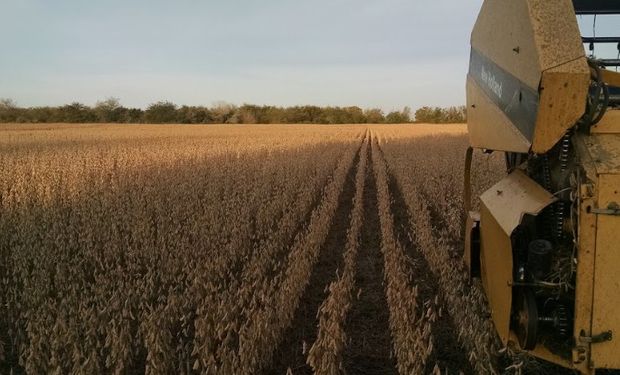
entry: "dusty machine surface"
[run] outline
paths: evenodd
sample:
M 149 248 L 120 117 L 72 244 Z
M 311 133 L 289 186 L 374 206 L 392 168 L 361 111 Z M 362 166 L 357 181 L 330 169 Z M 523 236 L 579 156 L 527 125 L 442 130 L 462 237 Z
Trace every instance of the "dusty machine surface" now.
M 620 1 L 522 0 L 485 0 L 472 33 L 470 69 L 467 80 L 468 127 L 470 138 L 465 178 L 466 226 L 465 260 L 473 277 L 481 277 L 497 332 L 503 344 L 525 351 L 533 356 L 591 375 L 598 369 L 620 369 L 620 111 L 618 59 L 598 59 L 586 56 L 585 46 L 600 43 L 620 43 L 620 33 L 602 38 L 582 38 L 577 19 L 578 14 L 620 14 Z M 480 196 L 480 212 L 470 212 L 470 168 L 473 148 L 506 153 L 507 176 Z

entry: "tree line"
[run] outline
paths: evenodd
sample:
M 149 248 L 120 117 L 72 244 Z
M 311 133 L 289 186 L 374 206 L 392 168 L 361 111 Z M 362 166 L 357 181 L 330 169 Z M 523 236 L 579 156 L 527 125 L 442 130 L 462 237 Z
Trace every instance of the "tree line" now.
M 139 123 L 222 124 L 292 124 L 296 123 L 309 124 L 402 123 L 418 122 L 431 123 L 461 123 L 466 121 L 466 111 L 464 106 L 443 108 L 439 107 L 422 107 L 413 113 L 408 106 L 400 111 L 394 111 L 387 113 L 378 108 L 363 109 L 356 106 L 346 107 L 295 106 L 285 107 L 246 104 L 239 106 L 223 102 L 217 103 L 210 107 L 202 106 L 180 106 L 168 101 L 162 101 L 151 104 L 145 109 L 124 107 L 116 97 L 97 102 L 93 107 L 78 102 L 56 107 L 20 107 L 11 99 L 0 99 L 0 122 L 5 123 Z

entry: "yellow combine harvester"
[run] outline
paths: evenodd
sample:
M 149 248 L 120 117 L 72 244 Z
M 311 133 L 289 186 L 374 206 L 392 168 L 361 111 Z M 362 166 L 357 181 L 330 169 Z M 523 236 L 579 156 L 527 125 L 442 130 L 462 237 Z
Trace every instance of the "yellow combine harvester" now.
M 471 146 L 468 150 L 465 183 L 467 221 L 465 259 L 473 277 L 481 277 L 497 332 L 502 342 L 528 352 L 534 356 L 591 375 L 597 369 L 620 369 L 620 116 L 618 91 L 620 76 L 613 68 L 620 65 L 618 59 L 596 59 L 586 56 L 584 44 L 620 43 L 619 37 L 582 38 L 576 14 L 620 14 L 620 0 L 485 0 L 472 34 L 470 68 L 467 81 L 468 126 Z M 480 196 L 480 212 L 470 212 L 470 168 L 473 148 L 506 153 L 507 176 Z

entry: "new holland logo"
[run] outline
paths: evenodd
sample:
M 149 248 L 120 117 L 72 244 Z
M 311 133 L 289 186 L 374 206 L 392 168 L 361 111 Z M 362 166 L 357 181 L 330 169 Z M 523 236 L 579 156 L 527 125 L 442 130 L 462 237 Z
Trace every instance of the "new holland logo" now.
M 501 99 L 503 90 L 502 83 L 498 81 L 493 73 L 489 72 L 482 65 L 481 72 L 481 76 L 482 80 L 488 87 L 497 97 Z

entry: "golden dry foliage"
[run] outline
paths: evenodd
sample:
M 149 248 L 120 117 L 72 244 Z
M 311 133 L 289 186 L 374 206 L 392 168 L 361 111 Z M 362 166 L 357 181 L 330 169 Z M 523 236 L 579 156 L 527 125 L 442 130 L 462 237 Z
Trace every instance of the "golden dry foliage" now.
M 377 183 L 378 206 L 381 228 L 381 250 L 384 256 L 385 284 L 387 300 L 390 312 L 390 325 L 393 341 L 393 349 L 397 359 L 398 370 L 402 374 L 416 374 L 423 373 L 427 358 L 432 350 L 433 342 L 431 328 L 431 321 L 434 317 L 434 311 L 421 311 L 418 307 L 418 291 L 413 283 L 417 275 L 413 275 L 411 269 L 408 265 L 409 261 L 401 245 L 394 237 L 394 220 L 390 205 L 390 194 L 388 184 L 388 173 L 386 164 L 381 155 L 376 141 L 373 141 L 372 163 Z
M 471 363 L 477 373 L 492 373 L 494 369 L 498 346 L 486 306 L 486 301 L 479 283 L 470 287 L 463 263 L 455 254 L 462 253 L 460 236 L 462 205 L 462 186 L 461 179 L 464 162 L 464 151 L 467 146 L 467 138 L 454 136 L 436 136 L 413 139 L 402 135 L 386 139 L 381 146 L 392 171 L 402 192 L 411 218 L 410 229 L 411 235 L 416 237 L 433 273 L 437 276 L 448 313 L 457 321 L 459 340 L 464 348 L 468 351 Z M 474 191 L 480 192 L 494 181 L 499 181 L 504 170 L 502 155 L 489 156 L 477 155 L 474 170 L 475 176 L 473 180 L 479 182 Z M 463 150 L 461 155 L 454 150 Z
M 368 152 L 370 136 L 366 138 L 360 152 L 360 159 L 355 178 L 355 192 L 347 237 L 346 248 L 344 252 L 344 264 L 342 272 L 338 279 L 329 285 L 329 295 L 319 308 L 319 325 L 317 337 L 309 352 L 307 361 L 317 374 L 336 374 L 344 369 L 342 363 L 342 356 L 346 341 L 346 334 L 344 328 L 345 320 L 352 303 L 352 295 L 355 284 L 356 260 L 359 244 L 360 232 L 362 228 L 364 211 L 363 198 L 367 170 Z
M 342 173 L 360 143 L 364 128 L 272 127 L 154 127 L 139 128 L 121 127 L 6 130 L 0 134 L 1 142 L 12 146 L 0 149 L 0 230 L 0 248 L 2 273 L 0 325 L 7 366 L 22 367 L 29 373 L 52 372 L 69 373 L 110 371 L 120 373 L 143 367 L 148 373 L 188 372 L 212 353 L 225 354 L 234 337 L 226 334 L 259 311 L 264 302 L 256 291 L 267 289 L 284 275 L 297 231 L 308 230 L 307 241 L 320 241 L 319 229 L 297 228 L 318 201 L 329 207 L 339 187 Z M 251 300 L 239 311 L 232 302 L 245 295 Z M 217 314 L 241 314 L 227 321 Z M 330 218 L 312 214 L 315 223 Z M 319 199 L 333 189 L 329 200 Z M 214 360 L 225 362 L 223 355 Z
M 279 342 L 281 335 L 291 322 L 299 300 L 306 286 L 317 258 L 319 249 L 324 241 L 335 213 L 338 199 L 342 190 L 347 172 L 351 167 L 360 142 L 354 142 L 353 147 L 349 146 L 322 194 L 319 206 L 312 212 L 308 225 L 299 232 L 290 248 L 285 248 L 286 253 L 280 258 L 261 255 L 275 261 L 273 268 L 267 269 L 260 282 L 240 286 L 241 294 L 251 294 L 251 299 L 241 303 L 242 314 L 231 324 L 226 321 L 218 321 L 218 325 L 225 325 L 223 332 L 215 335 L 224 339 L 212 347 L 216 350 L 200 353 L 200 361 L 196 361 L 195 368 L 208 373 L 255 373 L 264 366 L 270 358 L 275 345 Z M 230 308 L 224 309 L 230 314 Z
M 346 318 L 355 299 L 358 248 L 364 222 L 369 210 L 378 210 L 385 285 L 375 292 L 385 293 L 393 351 L 399 373 L 441 372 L 436 363 L 426 363 L 434 348 L 433 323 L 442 310 L 458 323 L 458 341 L 479 373 L 494 368 L 495 341 L 479 285 L 467 286 L 458 252 L 460 234 L 462 159 L 467 143 L 463 125 L 333 126 L 241 126 L 1 125 L 0 134 L 0 373 L 103 373 L 256 374 L 267 370 L 275 351 L 294 318 L 336 216 L 344 190 L 354 190 L 341 269 L 317 312 L 317 339 L 311 345 L 307 361 L 318 374 L 343 373 L 343 353 L 347 348 Z M 394 198 L 390 183 L 394 178 L 401 190 L 411 219 L 409 228 L 439 285 L 435 301 L 419 301 L 418 287 L 429 279 L 413 270 L 411 257 L 395 235 Z M 490 184 L 502 169 L 499 158 L 477 158 L 477 178 Z M 377 208 L 364 205 L 365 180 L 372 173 L 376 182 Z M 353 168 L 357 168 L 355 183 L 345 183 Z

